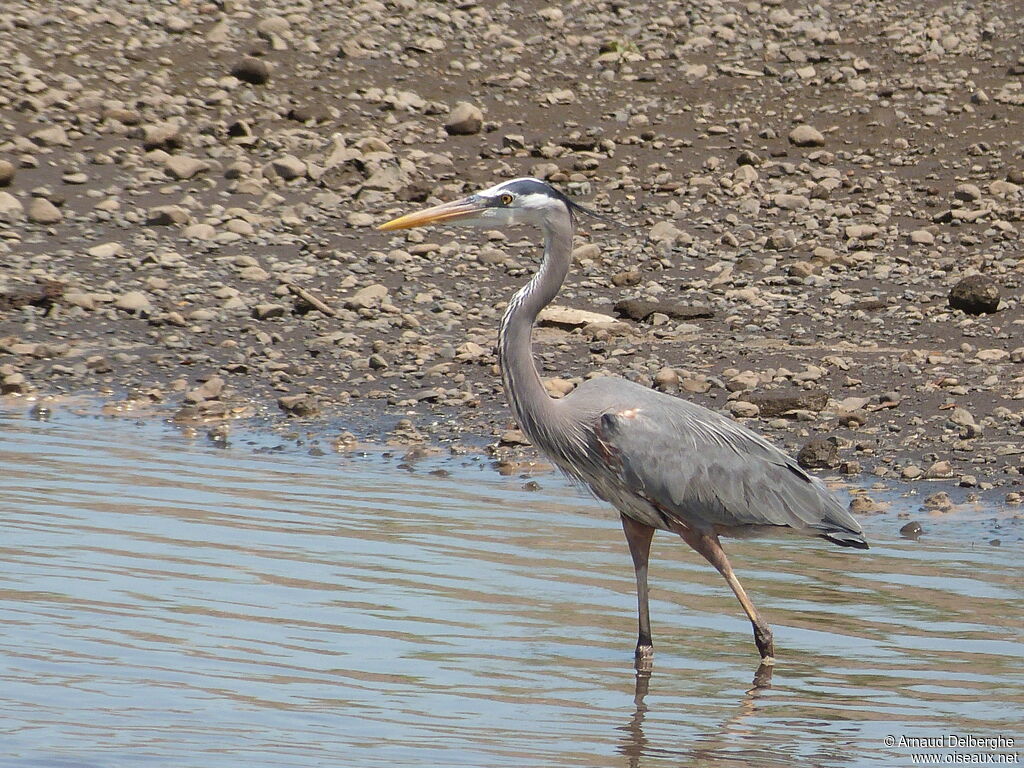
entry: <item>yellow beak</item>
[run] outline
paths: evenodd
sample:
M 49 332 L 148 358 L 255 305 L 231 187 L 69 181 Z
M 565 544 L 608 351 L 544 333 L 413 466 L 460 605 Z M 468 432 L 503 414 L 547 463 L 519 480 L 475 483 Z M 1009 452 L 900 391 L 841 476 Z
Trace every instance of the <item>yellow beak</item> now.
M 388 231 L 417 227 L 434 223 L 458 220 L 478 213 L 482 210 L 482 206 L 466 199 L 442 204 L 419 211 L 401 216 L 378 226 L 377 230 Z

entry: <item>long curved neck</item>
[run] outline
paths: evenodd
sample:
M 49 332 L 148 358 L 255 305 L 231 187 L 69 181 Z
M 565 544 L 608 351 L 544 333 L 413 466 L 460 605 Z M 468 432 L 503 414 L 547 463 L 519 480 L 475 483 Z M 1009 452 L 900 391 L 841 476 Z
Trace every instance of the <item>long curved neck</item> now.
M 545 243 L 544 257 L 540 268 L 527 285 L 517 292 L 508 305 L 499 328 L 499 363 L 506 395 L 516 421 L 533 443 L 542 442 L 556 410 L 555 401 L 546 393 L 532 354 L 531 338 L 533 325 L 540 311 L 554 299 L 563 284 L 571 263 L 573 223 L 567 210 L 550 218 L 543 226 Z

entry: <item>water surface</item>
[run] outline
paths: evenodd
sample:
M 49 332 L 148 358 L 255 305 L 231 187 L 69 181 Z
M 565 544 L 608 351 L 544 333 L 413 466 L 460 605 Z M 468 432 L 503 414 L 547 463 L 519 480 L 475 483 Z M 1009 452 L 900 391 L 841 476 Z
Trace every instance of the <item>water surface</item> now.
M 615 514 L 551 476 L 540 477 L 541 490 L 526 491 L 523 478 L 501 478 L 475 457 L 421 462 L 406 470 L 382 455 L 311 456 L 302 449 L 272 450 L 274 438 L 235 436 L 227 449 L 183 439 L 166 426 L 59 414 L 48 422 L 0 411 L 0 558 L 0 766 L 202 766 L 839 766 L 910 765 L 912 748 L 886 746 L 886 737 L 968 734 L 1023 740 L 1024 685 L 1020 527 L 1008 520 L 1001 547 L 988 546 L 988 531 L 912 542 L 898 538 L 893 516 L 866 518 L 870 552 L 831 549 L 822 541 L 791 538 L 727 542 L 733 564 L 754 600 L 773 625 L 780 659 L 770 688 L 750 689 L 757 655 L 742 612 L 718 574 L 668 534 L 656 537 L 652 573 L 656 665 L 649 680 L 632 671 L 635 607 L 632 571 Z

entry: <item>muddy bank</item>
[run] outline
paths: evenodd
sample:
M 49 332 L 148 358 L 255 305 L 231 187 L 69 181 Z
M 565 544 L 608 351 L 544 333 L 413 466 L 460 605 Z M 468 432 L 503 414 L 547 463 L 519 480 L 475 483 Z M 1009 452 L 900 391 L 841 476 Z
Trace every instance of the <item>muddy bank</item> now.
M 394 3 L 197 3 L 177 6 L 81 1 L 68 4 L 13 2 L 0 23 L 0 384 L 10 398 L 93 392 L 126 409 L 169 408 L 179 421 L 206 424 L 242 416 L 288 421 L 366 440 L 485 446 L 510 461 L 532 458 L 508 416 L 492 353 L 503 304 L 538 264 L 537 234 L 418 231 L 396 238 L 372 230 L 390 215 L 517 175 L 538 175 L 623 223 L 581 230 L 574 270 L 558 304 L 608 316 L 598 321 L 569 312 L 551 318 L 535 335 L 540 364 L 556 397 L 595 372 L 625 376 L 730 413 L 816 466 L 852 477 L 942 481 L 1015 501 L 1024 481 L 1024 274 L 1021 257 L 1024 188 L 1022 14 L 997 1 L 957 10 L 938 3 L 873 3 L 830 9 L 793 2 L 574 6 Z

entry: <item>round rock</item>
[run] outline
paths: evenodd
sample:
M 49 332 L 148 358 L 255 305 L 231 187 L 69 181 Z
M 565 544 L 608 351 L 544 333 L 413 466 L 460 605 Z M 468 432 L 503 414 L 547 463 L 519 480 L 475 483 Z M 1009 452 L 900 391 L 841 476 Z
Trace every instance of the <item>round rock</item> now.
M 916 521 L 911 521 L 900 528 L 900 533 L 904 538 L 915 539 L 919 538 L 924 532 L 924 530 L 920 523 Z
M 821 132 L 812 126 L 804 124 L 795 127 L 790 132 L 788 136 L 790 143 L 799 147 L 813 147 L 824 146 L 825 142 L 825 137 Z
M 837 466 L 839 462 L 838 449 L 835 443 L 827 439 L 815 438 L 806 442 L 797 455 L 797 462 L 801 467 L 810 469 L 829 468 Z
M 41 224 L 53 224 L 61 221 L 63 217 L 59 209 L 48 200 L 44 198 L 39 197 L 33 199 L 28 208 L 27 215 L 30 221 Z
M 483 124 L 483 113 L 478 107 L 467 102 L 460 102 L 452 109 L 449 119 L 444 126 L 446 132 L 450 135 L 472 135 L 480 132 Z
M 7 160 L 0 160 L 0 187 L 5 187 L 10 185 L 15 175 L 15 166 Z
M 139 291 L 129 291 L 119 296 L 115 301 L 115 306 L 119 309 L 128 313 L 135 314 L 150 314 L 152 311 L 152 304 L 146 295 Z
M 230 74 L 238 79 L 251 84 L 260 85 L 267 83 L 269 81 L 271 74 L 269 65 L 261 59 L 249 56 L 245 56 L 232 66 Z
M 984 275 L 972 275 L 964 278 L 954 285 L 949 294 L 948 301 L 950 307 L 964 312 L 968 314 L 976 315 L 996 312 L 1000 303 L 1000 291 L 998 285 L 990 278 Z

